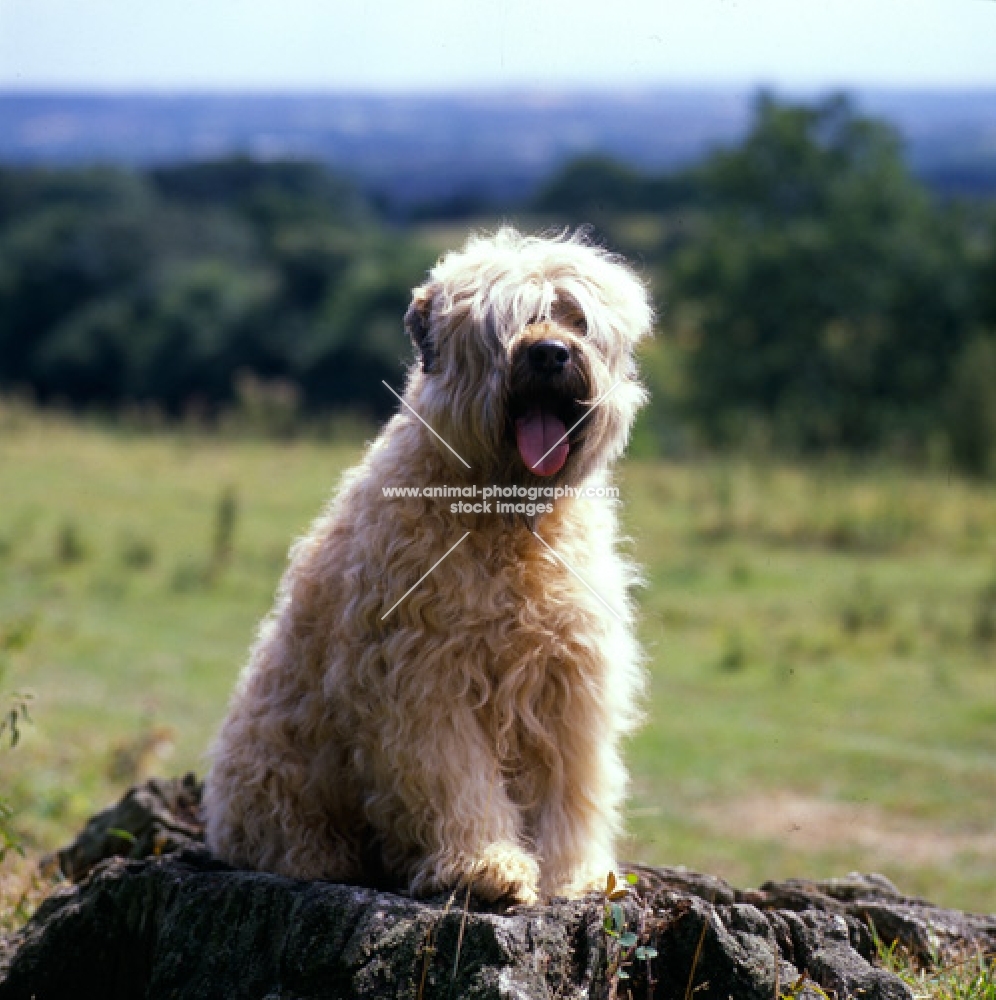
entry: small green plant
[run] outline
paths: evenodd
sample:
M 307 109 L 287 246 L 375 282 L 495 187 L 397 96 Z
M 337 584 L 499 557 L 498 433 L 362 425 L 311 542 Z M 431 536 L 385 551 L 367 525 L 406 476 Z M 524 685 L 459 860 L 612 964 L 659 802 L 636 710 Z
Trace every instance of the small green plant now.
M 744 669 L 748 664 L 750 656 L 747 644 L 742 632 L 738 629 L 727 630 L 724 636 L 723 646 L 716 664 L 720 670 L 729 673 L 737 673 Z
M 234 546 L 234 539 L 238 516 L 238 494 L 234 487 L 229 486 L 222 490 L 217 500 L 215 512 L 215 526 L 210 564 L 212 577 L 221 572 L 230 562 Z
M 6 657 L 27 647 L 34 635 L 38 620 L 36 614 L 31 613 L 18 618 L 0 627 L 0 677 L 2 677 L 6 663 Z
M 239 511 L 238 492 L 230 485 L 221 490 L 215 503 L 213 529 L 208 556 L 205 562 L 195 559 L 187 559 L 179 562 L 170 579 L 170 588 L 175 592 L 183 593 L 213 586 L 219 579 L 231 561 Z
M 632 889 L 638 882 L 638 877 L 632 873 L 624 875 L 624 884 L 619 883 L 614 872 L 609 872 L 603 893 L 605 898 L 603 917 L 603 929 L 608 939 L 614 941 L 616 946 L 610 959 L 607 974 L 609 981 L 627 979 L 631 977 L 628 968 L 634 960 L 647 962 L 647 982 L 652 982 L 650 963 L 657 955 L 656 949 L 649 945 L 640 945 L 638 936 L 634 931 L 627 929 L 625 913 L 620 902 L 629 896 Z
M 840 625 L 846 633 L 855 634 L 876 629 L 880 629 L 887 625 L 891 617 L 891 609 L 886 599 L 875 588 L 867 577 L 861 575 L 854 584 L 840 600 L 839 609 Z
M 170 589 L 179 594 L 213 587 L 229 564 L 232 556 L 239 509 L 238 494 L 234 487 L 228 486 L 221 491 L 215 504 L 213 531 L 210 548 L 206 562 L 189 558 L 182 560 L 175 568 L 170 579 Z
M 28 711 L 28 705 L 31 699 L 30 694 L 15 692 L 11 697 L 11 704 L 0 720 L 0 739 L 5 739 L 9 733 L 10 748 L 16 747 L 21 738 L 21 725 L 28 724 L 32 721 Z
M 0 684 L 4 679 L 12 656 L 26 648 L 34 635 L 38 618 L 33 614 L 29 614 L 0 627 Z M 8 706 L 0 717 L 0 744 L 6 743 L 11 750 L 20 742 L 22 727 L 32 721 L 28 710 L 31 694 L 14 692 L 11 696 Z M 0 793 L 0 863 L 12 849 L 23 856 L 23 849 L 12 825 L 14 814 L 12 806 L 4 796 Z
M 106 833 L 110 836 L 123 841 L 133 847 L 138 844 L 138 838 L 131 832 L 122 828 L 109 828 Z
M 79 528 L 74 521 L 68 520 L 61 525 L 56 535 L 55 554 L 57 562 L 64 565 L 70 565 L 84 561 L 88 554 L 88 548 L 81 533 Z
M 120 558 L 122 563 L 127 569 L 140 570 L 148 568 L 153 564 L 155 557 L 155 549 L 153 545 L 148 539 L 129 534 L 122 537 L 120 547 Z
M 976 641 L 981 645 L 988 645 L 996 642 L 996 573 L 982 588 L 977 595 L 973 627 L 973 634 Z

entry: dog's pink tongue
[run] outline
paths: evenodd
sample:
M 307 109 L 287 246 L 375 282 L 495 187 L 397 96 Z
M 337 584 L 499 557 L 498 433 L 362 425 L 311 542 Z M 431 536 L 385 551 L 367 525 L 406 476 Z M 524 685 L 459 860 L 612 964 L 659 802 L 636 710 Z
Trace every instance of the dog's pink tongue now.
M 542 476 L 552 476 L 562 468 L 567 459 L 570 446 L 566 436 L 566 427 L 558 417 L 537 407 L 516 420 L 515 425 L 518 450 L 525 464 L 536 474 Z

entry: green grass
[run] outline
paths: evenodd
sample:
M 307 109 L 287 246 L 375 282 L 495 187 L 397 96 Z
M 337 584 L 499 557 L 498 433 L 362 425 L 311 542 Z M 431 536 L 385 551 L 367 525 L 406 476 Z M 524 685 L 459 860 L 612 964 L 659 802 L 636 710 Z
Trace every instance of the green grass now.
M 651 723 L 634 744 L 633 851 L 647 858 L 710 868 L 743 883 L 796 874 L 822 876 L 870 866 L 885 872 L 906 889 L 952 905 L 987 910 L 996 908 L 996 861 L 992 806 L 996 790 L 996 645 L 978 630 L 996 565 L 996 495 L 955 481 L 892 471 L 850 471 L 723 463 L 709 467 L 629 466 L 623 479 L 628 525 L 650 581 L 643 594 L 643 631 L 653 671 Z
M 886 946 L 879 942 L 879 958 L 883 966 L 906 982 L 917 1000 L 996 1000 L 996 957 L 990 954 L 970 954 L 957 961 L 945 962 L 938 958 L 926 969 L 914 961 L 896 945 Z
M 652 863 L 686 864 L 747 884 L 794 875 L 831 876 L 855 869 L 883 871 L 906 890 L 961 909 L 996 911 L 996 548 L 996 496 L 991 489 L 935 475 L 885 469 L 714 461 L 695 464 L 629 463 L 621 475 L 626 527 L 648 582 L 640 594 L 642 635 L 653 680 L 646 727 L 627 749 L 634 776 L 625 857 Z M 0 665 L 2 692 L 31 691 L 33 721 L 14 750 L 0 750 L 0 783 L 31 856 L 53 849 L 141 774 L 204 770 L 204 754 L 260 618 L 268 608 L 290 541 L 303 532 L 359 449 L 353 445 L 212 438 L 192 433 L 130 433 L 19 414 L 0 410 Z M 235 508 L 231 552 L 219 538 L 219 509 Z

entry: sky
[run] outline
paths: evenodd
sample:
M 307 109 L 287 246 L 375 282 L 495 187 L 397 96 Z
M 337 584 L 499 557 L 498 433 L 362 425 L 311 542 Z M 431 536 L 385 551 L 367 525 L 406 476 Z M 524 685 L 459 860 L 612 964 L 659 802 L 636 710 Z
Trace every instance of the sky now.
M 104 90 L 348 90 L 407 91 L 523 88 L 638 88 L 658 85 L 771 86 L 797 88 L 845 86 L 950 88 L 996 86 L 996 0 L 376 0 L 0 0 L 0 88 Z

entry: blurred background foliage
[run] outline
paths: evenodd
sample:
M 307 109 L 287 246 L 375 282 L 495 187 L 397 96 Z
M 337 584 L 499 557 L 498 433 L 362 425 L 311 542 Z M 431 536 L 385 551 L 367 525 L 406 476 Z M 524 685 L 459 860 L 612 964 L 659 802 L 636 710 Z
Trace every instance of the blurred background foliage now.
M 629 256 L 652 285 L 660 314 L 659 334 L 642 359 L 654 400 L 637 432 L 637 452 L 670 455 L 713 447 L 896 454 L 915 461 L 951 461 L 975 476 L 993 473 L 996 423 L 996 204 L 982 197 L 956 199 L 931 193 L 908 171 L 897 135 L 889 126 L 859 114 L 844 96 L 798 106 L 761 94 L 746 138 L 681 171 L 651 177 L 607 159 L 587 158 L 566 164 L 528 204 L 510 204 L 503 215 L 530 230 L 591 223 L 596 238 Z M 466 199 L 435 216 L 420 209 L 401 221 L 326 168 L 313 163 L 230 160 L 145 170 L 0 168 L 0 392 L 28 394 L 40 403 L 169 419 L 192 415 L 209 422 L 234 409 L 286 434 L 331 411 L 379 419 L 394 407 L 380 380 L 398 385 L 411 353 L 400 324 L 411 290 L 438 255 L 470 227 L 498 225 L 495 208 Z

